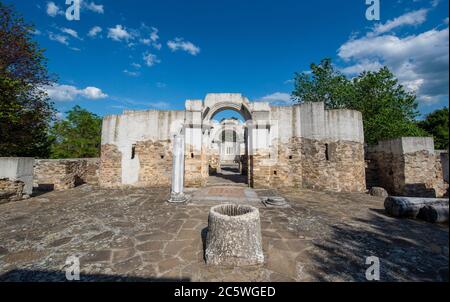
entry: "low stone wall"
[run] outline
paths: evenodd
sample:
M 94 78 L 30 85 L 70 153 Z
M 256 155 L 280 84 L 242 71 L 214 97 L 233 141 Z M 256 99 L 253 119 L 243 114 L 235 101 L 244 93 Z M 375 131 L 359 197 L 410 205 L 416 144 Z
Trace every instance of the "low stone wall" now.
M 21 200 L 23 197 L 23 193 L 25 184 L 23 181 L 17 180 L 12 180 L 5 178 L 1 179 L 0 180 L 0 204 L 8 202 Z
M 24 182 L 23 193 L 31 196 L 33 188 L 33 172 L 34 158 L 24 157 L 0 157 L 0 179 L 7 179 L 11 181 L 19 181 Z
M 91 158 L 87 159 L 39 159 L 35 160 L 34 171 L 34 186 L 41 190 L 64 190 L 72 188 L 83 183 L 96 184 L 98 183 L 99 166 L 100 159 L 96 158 Z
M 444 180 L 444 168 L 443 164 L 448 153 L 440 151 L 435 153 L 433 139 L 424 137 L 405 137 L 396 139 L 379 142 L 377 146 L 369 147 L 366 152 L 366 159 L 368 175 L 368 184 L 385 188 L 392 195 L 397 195 L 415 197 L 441 197 L 446 194 L 448 187 L 448 182 Z

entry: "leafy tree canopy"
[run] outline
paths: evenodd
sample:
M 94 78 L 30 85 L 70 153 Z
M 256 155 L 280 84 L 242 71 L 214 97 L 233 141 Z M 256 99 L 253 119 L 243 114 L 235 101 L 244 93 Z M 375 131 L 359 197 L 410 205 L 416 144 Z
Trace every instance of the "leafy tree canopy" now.
M 98 116 L 78 106 L 76 106 L 67 112 L 66 111 L 67 117 L 66 119 L 55 122 L 50 131 L 52 140 L 51 153 L 51 158 L 77 158 L 98 157 L 100 152 L 102 119 Z
M 375 72 L 364 72 L 350 81 L 332 65 L 331 59 L 323 59 L 319 65 L 311 64 L 311 73 L 307 72 L 295 74 L 295 86 L 292 96 L 299 102 L 311 101 L 316 102 L 324 102 L 327 109 L 338 109 L 343 108 L 361 111 L 363 118 L 365 139 L 368 144 L 375 144 L 380 140 L 388 139 L 403 136 L 423 136 L 428 134 L 416 125 L 415 120 L 418 114 L 416 96 L 405 90 L 386 66 Z
M 444 108 L 440 109 L 428 114 L 424 120 L 418 122 L 418 126 L 427 132 L 434 136 L 435 148 L 440 150 L 444 150 L 449 148 L 449 111 L 448 106 Z
M 43 86 L 50 84 L 52 80 L 47 71 L 45 58 L 43 52 L 32 39 L 33 26 L 27 23 L 13 11 L 12 7 L 0 3 L 0 156 L 15 156 L 48 157 L 49 151 L 48 128 L 54 113 L 54 108 L 47 95 L 42 89 Z

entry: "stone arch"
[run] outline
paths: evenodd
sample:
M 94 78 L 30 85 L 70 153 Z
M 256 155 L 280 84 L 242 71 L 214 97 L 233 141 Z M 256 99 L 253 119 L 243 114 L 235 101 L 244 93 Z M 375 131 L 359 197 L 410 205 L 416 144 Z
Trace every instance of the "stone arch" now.
M 211 121 L 214 116 L 219 113 L 226 110 L 232 110 L 241 114 L 241 115 L 244 119 L 246 121 L 252 120 L 252 116 L 250 108 L 244 103 L 226 102 L 221 102 L 214 104 L 211 108 L 207 107 L 203 113 L 202 117 L 204 122 L 208 122 Z

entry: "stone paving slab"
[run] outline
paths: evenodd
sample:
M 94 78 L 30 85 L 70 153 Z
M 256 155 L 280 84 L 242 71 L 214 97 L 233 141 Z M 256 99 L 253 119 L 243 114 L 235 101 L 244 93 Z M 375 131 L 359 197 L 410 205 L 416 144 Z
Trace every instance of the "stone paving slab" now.
M 0 205 L 0 281 L 65 281 L 66 258 L 70 256 L 78 256 L 81 263 L 81 281 L 169 281 L 173 280 L 194 281 L 365 281 L 365 257 L 378 256 L 381 262 L 381 281 L 448 281 L 448 225 L 437 225 L 415 220 L 398 219 L 387 216 L 383 213 L 383 200 L 363 194 L 350 194 L 319 192 L 304 190 L 283 190 L 279 192 L 290 201 L 291 209 L 260 208 L 265 264 L 249 267 L 224 267 L 206 266 L 204 259 L 204 240 L 206 235 L 209 206 L 174 205 L 166 202 L 169 195 L 169 188 L 161 188 L 109 190 L 87 185 L 61 192 L 51 192 L 27 200 Z
M 221 203 L 229 203 L 248 204 L 260 207 L 262 206 L 260 197 L 258 195 L 253 189 L 247 187 L 233 186 L 215 186 L 209 187 L 202 188 L 192 193 L 191 192 L 190 204 L 198 204 L 212 206 Z

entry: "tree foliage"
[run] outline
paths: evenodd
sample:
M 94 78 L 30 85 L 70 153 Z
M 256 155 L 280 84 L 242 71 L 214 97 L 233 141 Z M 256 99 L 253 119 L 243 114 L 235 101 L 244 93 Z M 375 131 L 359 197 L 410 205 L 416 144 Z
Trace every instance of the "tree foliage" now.
M 46 61 L 42 50 L 32 39 L 33 26 L 27 23 L 9 7 L 0 2 L 0 156 L 19 156 L 42 157 L 48 156 L 50 144 L 47 133 L 54 111 L 53 106 L 42 87 L 52 82 L 51 77 L 47 72 Z
M 440 109 L 428 114 L 424 120 L 418 122 L 418 126 L 427 132 L 434 136 L 435 148 L 440 150 L 444 150 L 449 148 L 449 111 L 448 106 L 444 108 Z
M 51 158 L 77 158 L 98 157 L 100 152 L 102 119 L 98 116 L 84 109 L 79 106 L 75 106 L 65 114 L 67 114 L 66 119 L 55 122 L 50 132 L 53 143 L 51 147 Z
M 364 72 L 354 79 L 350 80 L 334 68 L 330 59 L 323 59 L 319 65 L 311 64 L 311 73 L 304 72 L 295 74 L 295 86 L 292 96 L 300 102 L 311 101 L 315 102 L 323 101 L 327 109 L 351 109 L 361 111 L 363 118 L 365 139 L 368 144 L 375 144 L 380 140 L 394 138 L 402 136 L 422 136 L 428 134 L 416 125 L 415 120 L 418 114 L 416 96 L 405 90 L 386 66 L 375 72 Z

